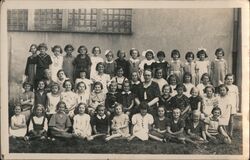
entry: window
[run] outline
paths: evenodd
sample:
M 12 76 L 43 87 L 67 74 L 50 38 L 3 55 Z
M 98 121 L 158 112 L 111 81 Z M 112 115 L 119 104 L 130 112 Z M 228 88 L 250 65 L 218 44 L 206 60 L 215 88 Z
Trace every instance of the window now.
M 22 9 L 15 9 L 11 10 L 8 10 L 7 15 L 8 19 L 7 17 L 8 30 L 11 31 L 22 31 L 27 30 L 28 16 L 28 10 Z
M 29 10 L 25 9 L 19 10 L 8 10 L 8 31 L 44 31 L 67 32 L 102 33 L 130 34 L 132 33 L 132 9 L 95 9 L 41 9 Z

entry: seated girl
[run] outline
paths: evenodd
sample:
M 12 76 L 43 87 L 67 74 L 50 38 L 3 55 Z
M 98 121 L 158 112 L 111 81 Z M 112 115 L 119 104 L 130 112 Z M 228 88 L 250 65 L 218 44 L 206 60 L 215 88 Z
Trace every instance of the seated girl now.
M 210 141 L 216 144 L 220 143 L 224 143 L 229 144 L 231 143 L 231 139 L 230 138 L 223 128 L 222 124 L 221 126 L 220 124 L 220 120 L 219 118 L 221 114 L 221 109 L 218 107 L 214 107 L 212 111 L 212 117 L 208 117 L 205 121 L 205 129 L 206 135 L 208 139 L 208 141 Z
M 60 101 L 57 105 L 56 107 L 57 113 L 53 114 L 49 122 L 49 126 L 51 135 L 52 137 L 70 138 L 72 137 L 72 134 L 68 132 L 69 128 L 72 126 L 71 122 L 69 118 L 65 112 L 67 108 L 66 105 L 66 103 L 62 101 Z M 54 140 L 53 138 L 51 139 Z
M 25 140 L 25 137 L 27 129 L 26 120 L 24 115 L 22 114 L 21 113 L 21 109 L 20 105 L 16 105 L 14 109 L 15 115 L 14 114 L 11 118 L 11 124 L 9 130 L 10 136 L 14 138 L 24 138 Z
M 159 106 L 158 109 L 158 115 L 154 120 L 153 126 L 149 133 L 149 137 L 152 139 L 159 141 L 161 141 L 162 142 L 166 132 L 166 125 L 168 122 L 167 123 L 167 118 L 165 116 L 165 107 L 163 106 Z
M 39 104 L 38 104 L 36 108 L 35 115 L 32 116 L 28 127 L 29 133 L 28 132 L 29 139 L 37 139 L 35 138 L 45 139 L 47 135 L 48 125 L 48 121 L 45 115 L 45 109 L 43 105 Z
M 108 141 L 114 138 L 126 138 L 130 136 L 129 131 L 129 118 L 127 114 L 124 114 L 123 110 L 123 106 L 120 104 L 116 104 L 115 109 L 115 115 L 112 121 L 111 130 L 112 128 L 112 135 L 106 138 L 105 141 Z

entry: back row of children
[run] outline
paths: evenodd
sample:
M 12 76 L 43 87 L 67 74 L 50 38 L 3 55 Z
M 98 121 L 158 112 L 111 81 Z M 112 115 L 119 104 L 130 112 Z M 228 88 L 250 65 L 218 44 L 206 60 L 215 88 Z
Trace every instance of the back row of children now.
M 79 54 L 75 57 L 73 53 L 74 51 L 74 46 L 67 44 L 64 48 L 66 55 L 62 56 L 63 51 L 61 46 L 57 45 L 53 46 L 51 50 L 53 53 L 51 56 L 47 54 L 48 48 L 44 42 L 38 45 L 32 44 L 30 48 L 32 55 L 28 57 L 25 70 L 26 80 L 36 87 L 37 87 L 38 81 L 44 78 L 44 69 L 50 69 L 51 73 L 51 79 L 56 82 L 59 78 L 57 74 L 59 70 L 63 70 L 67 78 L 68 78 L 75 82 L 77 78 L 80 78 L 80 71 L 85 70 L 86 74 L 85 78 L 96 81 L 107 77 L 105 76 L 101 76 L 96 69 L 96 65 L 100 62 L 103 62 L 105 75 L 109 75 L 109 79 L 117 76 L 117 67 L 119 66 L 123 68 L 123 77 L 129 78 L 134 71 L 138 72 L 140 78 L 143 80 L 142 72 L 146 69 L 150 69 L 154 71 L 158 68 L 162 68 L 162 78 L 166 80 L 169 76 L 174 74 L 181 80 L 185 72 L 189 72 L 192 77 L 192 84 L 197 85 L 202 82 L 200 80 L 203 73 L 208 73 L 211 78 L 212 84 L 216 87 L 224 83 L 224 78 L 227 73 L 227 61 L 223 58 L 224 54 L 224 50 L 221 48 L 216 49 L 215 54 L 216 58 L 211 62 L 206 58 L 208 57 L 205 49 L 200 49 L 197 53 L 198 61 L 195 60 L 195 56 L 193 52 L 187 52 L 185 56 L 186 62 L 181 62 L 180 58 L 181 54 L 177 49 L 172 50 L 171 55 L 172 60 L 168 63 L 166 60 L 164 51 L 160 51 L 155 55 L 154 51 L 150 49 L 142 52 L 143 59 L 141 58 L 138 49 L 133 48 L 129 51 L 130 57 L 127 61 L 126 59 L 127 53 L 123 50 L 117 50 L 117 59 L 114 59 L 114 53 L 110 50 L 106 50 L 104 53 L 106 60 L 101 57 L 102 53 L 100 47 L 96 46 L 92 48 L 92 56 L 89 55 L 87 47 L 80 45 L 77 51 Z M 122 77 L 118 77 L 119 81 Z M 154 59 L 156 55 L 157 60 Z

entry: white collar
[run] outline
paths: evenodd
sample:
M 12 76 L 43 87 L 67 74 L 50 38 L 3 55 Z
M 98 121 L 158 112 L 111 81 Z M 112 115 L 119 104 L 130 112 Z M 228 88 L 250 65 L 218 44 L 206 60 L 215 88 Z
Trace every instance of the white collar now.
M 179 58 L 178 60 L 173 60 L 172 58 L 171 62 L 174 63 L 180 62 Z
M 219 59 L 215 58 L 215 61 L 224 61 L 223 57 L 222 59 Z
M 135 59 L 131 58 L 129 60 L 133 63 L 139 62 L 139 59 Z
M 159 60 L 155 62 L 159 63 L 164 63 L 166 61 L 164 60 L 161 62 Z
M 97 118 L 100 119 L 105 119 L 106 117 L 105 113 L 101 118 L 101 116 L 97 114 Z
M 127 93 L 128 94 L 130 94 L 132 92 L 130 91 L 127 92 L 123 91 L 122 93 L 123 95 Z
M 105 62 L 109 64 L 114 62 L 114 60 L 109 61 L 105 60 L 107 61 Z
M 150 84 L 145 85 L 143 82 L 143 87 L 146 88 L 147 88 L 152 84 L 152 80 L 148 83 Z
M 137 81 L 135 82 L 131 81 L 131 84 L 139 84 L 140 82 L 141 81 Z

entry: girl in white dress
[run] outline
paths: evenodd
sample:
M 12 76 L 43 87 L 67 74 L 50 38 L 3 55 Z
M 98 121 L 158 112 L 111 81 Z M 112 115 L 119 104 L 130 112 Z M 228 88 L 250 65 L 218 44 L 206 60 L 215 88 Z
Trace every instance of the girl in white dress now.
M 149 131 L 152 127 L 152 125 L 154 121 L 153 116 L 151 114 L 147 113 L 148 107 L 149 107 L 147 103 L 145 102 L 143 102 L 139 104 L 140 111 L 141 112 L 134 115 L 133 114 L 132 121 L 132 136 L 129 137 L 128 140 L 129 141 L 136 137 L 143 141 L 148 140 L 149 136 Z
M 50 68 L 51 70 L 51 75 L 52 73 L 51 77 L 53 81 L 57 81 L 57 72 L 61 69 L 62 69 L 63 62 L 63 58 L 62 53 L 63 52 L 61 46 L 57 45 L 56 44 L 53 48 L 52 46 L 52 52 L 55 54 L 51 56 L 52 64 L 50 67 L 52 68 Z
M 183 76 L 183 84 L 186 88 L 186 92 L 183 93 L 189 98 L 190 96 L 191 98 L 191 94 L 190 93 L 192 88 L 195 87 L 191 82 L 192 82 L 192 77 L 191 73 L 187 72 L 185 72 Z
M 66 80 L 70 79 L 66 77 L 64 70 L 60 69 L 57 73 L 57 79 L 56 83 L 58 83 L 60 87 L 59 92 L 63 92 L 64 91 L 63 84 L 65 81 Z
M 200 82 L 197 86 L 197 87 L 199 90 L 201 96 L 203 97 L 205 94 L 204 90 L 207 86 L 211 86 L 211 82 L 210 77 L 208 73 L 204 73 L 201 77 Z
M 19 137 L 24 138 L 26 134 L 27 128 L 25 117 L 22 113 L 21 115 L 21 108 L 18 104 L 14 109 L 15 115 L 14 114 L 11 118 L 11 124 L 9 130 L 9 132 L 10 136 L 14 138 Z
M 100 62 L 104 62 L 103 58 L 100 57 L 101 51 L 100 47 L 96 46 L 94 48 L 93 46 L 92 52 L 93 56 L 91 57 L 90 58 L 92 63 L 91 68 L 90 74 L 90 78 L 95 77 L 96 73 L 97 75 L 96 69 L 96 65 Z
M 77 98 L 76 94 L 72 91 L 73 87 L 73 86 L 70 80 L 66 80 L 63 85 L 63 86 L 65 89 L 65 91 L 61 93 L 61 101 L 65 102 L 67 108 L 69 113 L 68 114 L 72 119 L 74 115 L 74 110 L 77 104 Z
M 56 107 L 61 98 L 60 89 L 60 88 L 59 84 L 55 83 L 54 82 L 51 86 L 51 92 L 49 93 L 47 93 L 47 97 L 48 103 L 47 101 L 48 106 L 47 107 L 46 114 L 47 114 L 49 119 L 50 119 L 52 115 L 56 113 Z
M 208 57 L 205 49 L 201 49 L 197 52 L 196 56 L 197 54 L 198 61 L 196 61 L 196 65 L 198 72 L 198 78 L 197 78 L 199 81 L 198 83 L 202 83 L 200 82 L 203 79 L 201 78 L 204 73 L 205 73 L 209 74 L 210 72 L 210 61 L 206 59 Z
M 104 64 L 103 62 L 99 62 L 96 66 L 97 74 L 93 77 L 91 78 L 94 84 L 96 82 L 101 82 L 103 86 L 103 92 L 106 94 L 108 92 L 108 88 L 107 88 L 110 81 L 110 75 L 104 73 Z
M 161 93 L 162 95 L 162 88 L 163 86 L 168 84 L 168 83 L 163 77 L 163 72 L 162 68 L 159 68 L 155 69 L 155 78 L 153 78 L 153 81 L 157 83 L 159 86 Z
M 86 93 L 90 94 L 91 92 L 93 81 L 89 79 L 86 78 L 87 73 L 86 70 L 81 70 L 79 74 L 80 74 L 80 78 L 77 78 L 75 81 L 75 88 L 77 91 L 77 86 L 79 82 L 84 82 L 86 86 L 85 91 L 86 89 Z
M 229 95 L 231 102 L 232 100 L 232 113 L 230 117 L 229 128 L 229 135 L 232 136 L 233 134 L 234 115 L 238 110 L 239 112 L 239 93 L 238 88 L 237 86 L 233 84 L 234 80 L 234 75 L 232 74 L 227 74 L 225 77 L 225 83 L 228 89 L 228 97 Z
M 86 84 L 84 82 L 80 82 L 78 83 L 76 88 L 77 88 L 76 92 L 77 96 L 77 104 L 83 103 L 87 105 L 88 107 L 89 103 L 90 93 L 86 91 Z
M 111 128 L 112 130 L 112 135 L 106 138 L 105 141 L 108 141 L 114 138 L 122 137 L 126 138 L 130 136 L 129 131 L 129 119 L 128 115 L 123 112 L 123 106 L 121 104 L 117 104 L 115 107 L 115 114 L 116 114 L 113 119 L 112 122 Z
M 144 78 L 142 72 L 143 74 L 144 70 L 148 69 L 152 70 L 152 65 L 155 61 L 154 58 L 155 54 L 153 50 L 149 49 L 147 50 L 143 52 L 142 51 L 142 56 L 146 57 L 144 58 L 146 59 L 143 59 L 139 65 L 139 68 L 140 72 L 138 73 L 142 74 L 139 76 L 141 76 L 141 80 L 144 81 Z
M 90 140 L 91 133 L 92 131 L 90 121 L 90 117 L 86 112 L 86 104 L 80 102 L 76 108 L 76 114 L 73 119 L 74 119 L 73 130 L 73 132 L 75 135 L 76 136 L 83 139 L 87 138 L 87 140 Z

